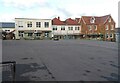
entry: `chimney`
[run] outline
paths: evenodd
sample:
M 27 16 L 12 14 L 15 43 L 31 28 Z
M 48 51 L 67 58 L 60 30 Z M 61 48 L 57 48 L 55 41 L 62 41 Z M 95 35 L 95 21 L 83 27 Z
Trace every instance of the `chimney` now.
M 58 15 L 58 20 L 60 20 L 60 17 Z

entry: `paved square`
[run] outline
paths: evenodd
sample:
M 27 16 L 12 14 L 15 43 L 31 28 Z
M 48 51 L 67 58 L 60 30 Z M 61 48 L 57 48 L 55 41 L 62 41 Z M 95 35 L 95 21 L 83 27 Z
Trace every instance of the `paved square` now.
M 3 45 L 3 58 L 2 56 L 3 61 L 7 61 L 12 60 L 17 62 L 16 75 L 16 81 L 114 81 L 119 79 L 117 79 L 118 73 L 118 44 L 113 42 L 107 42 L 87 40 L 62 40 L 58 41 L 48 40 L 9 40 L 5 41 L 2 41 Z M 5 74 L 7 73 L 3 73 L 3 79 L 6 80 L 6 77 L 8 81 L 10 77 Z

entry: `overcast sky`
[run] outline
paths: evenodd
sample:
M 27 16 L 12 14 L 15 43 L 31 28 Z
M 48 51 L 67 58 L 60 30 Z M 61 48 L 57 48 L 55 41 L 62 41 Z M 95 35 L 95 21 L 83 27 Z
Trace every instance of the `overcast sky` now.
M 111 14 L 116 23 L 116 28 L 118 25 L 118 3 L 120 0 L 0 0 L 0 21 L 3 22 L 7 22 L 11 21 L 14 22 L 14 18 L 33 18 L 48 19 L 52 19 L 52 18 L 60 16 L 61 19 L 63 20 L 67 18 L 80 18 L 82 16 L 102 16 L 106 15 Z

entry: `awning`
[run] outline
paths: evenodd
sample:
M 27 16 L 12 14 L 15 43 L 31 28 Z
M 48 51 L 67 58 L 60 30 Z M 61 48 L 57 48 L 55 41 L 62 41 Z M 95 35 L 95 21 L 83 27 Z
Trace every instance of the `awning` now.
M 34 30 L 24 30 L 24 33 L 34 33 Z

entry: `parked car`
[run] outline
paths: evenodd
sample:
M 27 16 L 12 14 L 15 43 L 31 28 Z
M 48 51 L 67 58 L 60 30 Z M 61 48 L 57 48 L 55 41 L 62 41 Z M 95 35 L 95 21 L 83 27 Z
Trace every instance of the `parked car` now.
M 56 37 L 54 38 L 53 39 L 53 40 L 58 41 L 60 39 Z

